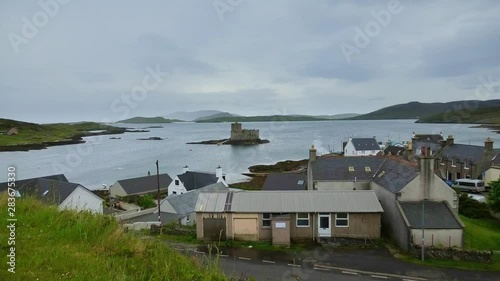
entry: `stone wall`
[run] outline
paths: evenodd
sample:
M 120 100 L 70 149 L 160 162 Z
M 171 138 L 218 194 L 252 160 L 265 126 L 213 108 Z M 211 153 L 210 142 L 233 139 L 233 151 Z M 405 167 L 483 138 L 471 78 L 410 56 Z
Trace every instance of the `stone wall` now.
M 426 247 L 424 254 L 426 258 L 429 258 L 445 260 L 468 261 L 477 262 L 492 262 L 492 251 L 468 250 L 457 248 L 446 248 Z M 416 257 L 421 258 L 421 247 L 416 247 L 411 250 L 411 254 Z

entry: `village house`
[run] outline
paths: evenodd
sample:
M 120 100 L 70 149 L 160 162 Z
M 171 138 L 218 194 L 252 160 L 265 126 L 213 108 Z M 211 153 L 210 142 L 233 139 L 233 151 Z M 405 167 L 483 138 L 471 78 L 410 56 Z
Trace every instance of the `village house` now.
M 350 137 L 347 143 L 345 143 L 343 151 L 345 156 L 372 156 L 376 155 L 381 152 L 381 149 L 375 138 L 376 137 L 370 138 L 352 138 Z
M 434 158 L 430 156 L 430 149 L 418 158 L 421 162 L 417 163 L 394 157 L 339 157 L 327 156 L 317 157 L 314 147 L 310 151 L 310 157 L 308 167 L 308 189 L 312 191 L 350 190 L 354 191 L 365 190 L 371 190 L 375 192 L 384 210 L 382 217 L 382 224 L 385 229 L 402 249 L 409 250 L 417 241 L 416 233 L 421 227 L 413 222 L 420 217 L 412 212 L 424 203 L 434 207 L 429 210 L 436 210 L 439 217 L 433 215 L 424 208 L 426 221 L 433 221 L 433 230 L 425 232 L 431 236 L 425 242 L 434 245 L 454 246 L 463 247 L 463 225 L 457 215 L 458 211 L 458 197 L 455 191 L 451 188 L 434 173 Z
M 183 167 L 183 174 L 177 175 L 173 180 L 168 187 L 168 196 L 179 194 L 183 194 L 190 191 L 194 190 L 213 184 L 220 182 L 224 184 L 227 188 L 228 184 L 226 182 L 226 176 L 223 172 L 220 166 L 217 167 L 214 174 L 206 172 L 202 172 L 190 171 L 188 166 Z
M 81 184 L 68 182 L 65 176 L 61 174 L 62 175 L 56 175 L 44 177 L 27 179 L 16 181 L 16 196 L 19 197 L 33 196 L 45 203 L 58 206 L 59 211 L 60 210 L 90 211 L 90 212 L 102 214 L 103 212 L 103 199 L 96 195 Z M 4 192 L 8 190 L 8 182 L 0 183 L 0 192 Z
M 441 142 L 441 147 L 436 155 L 438 172 L 441 178 L 453 181 L 459 179 L 467 178 L 476 179 L 484 179 L 486 171 L 490 168 L 492 159 L 494 158 L 496 154 L 493 148 L 494 141 L 490 138 L 485 139 L 484 146 L 461 144 L 454 143 L 454 138 L 450 135 L 446 140 Z
M 109 189 L 111 198 L 116 198 L 132 196 L 137 196 L 149 194 L 157 196 L 158 190 L 158 180 L 156 175 L 149 175 L 147 176 L 120 180 L 111 185 Z M 169 186 L 172 181 L 172 179 L 167 173 L 159 175 L 160 194 L 166 194 Z
M 212 193 L 200 193 L 195 209 L 196 215 L 197 239 L 213 240 L 226 239 L 251 241 L 268 240 L 279 245 L 289 245 L 292 240 L 307 240 L 316 241 L 322 238 L 343 238 L 372 239 L 380 237 L 380 226 L 383 210 L 374 191 L 321 191 L 313 192 L 304 190 L 302 191 L 259 191 Z

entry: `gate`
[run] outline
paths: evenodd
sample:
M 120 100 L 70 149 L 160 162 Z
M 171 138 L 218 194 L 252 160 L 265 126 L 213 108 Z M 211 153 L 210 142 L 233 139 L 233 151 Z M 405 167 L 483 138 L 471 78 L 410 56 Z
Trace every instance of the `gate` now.
M 226 240 L 226 219 L 224 218 L 204 218 L 203 221 L 203 236 L 205 241 L 213 241 Z

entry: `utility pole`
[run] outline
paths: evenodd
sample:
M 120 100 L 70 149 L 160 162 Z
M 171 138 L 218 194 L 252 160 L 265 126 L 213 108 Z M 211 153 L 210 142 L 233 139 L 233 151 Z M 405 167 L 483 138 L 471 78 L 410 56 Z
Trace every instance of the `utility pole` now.
M 160 201 L 161 198 L 160 195 L 160 188 L 159 167 L 159 163 L 157 159 L 156 163 L 157 171 L 157 184 L 158 192 L 157 196 L 158 206 L 158 220 L 160 223 L 160 229 L 162 224 L 161 218 Z

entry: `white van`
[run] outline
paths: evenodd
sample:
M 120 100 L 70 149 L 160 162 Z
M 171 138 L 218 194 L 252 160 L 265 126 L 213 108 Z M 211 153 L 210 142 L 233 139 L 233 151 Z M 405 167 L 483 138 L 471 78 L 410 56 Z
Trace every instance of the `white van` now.
M 451 187 L 466 191 L 479 192 L 484 192 L 485 190 L 485 185 L 484 181 L 475 179 L 459 179 L 455 181 L 455 183 Z

